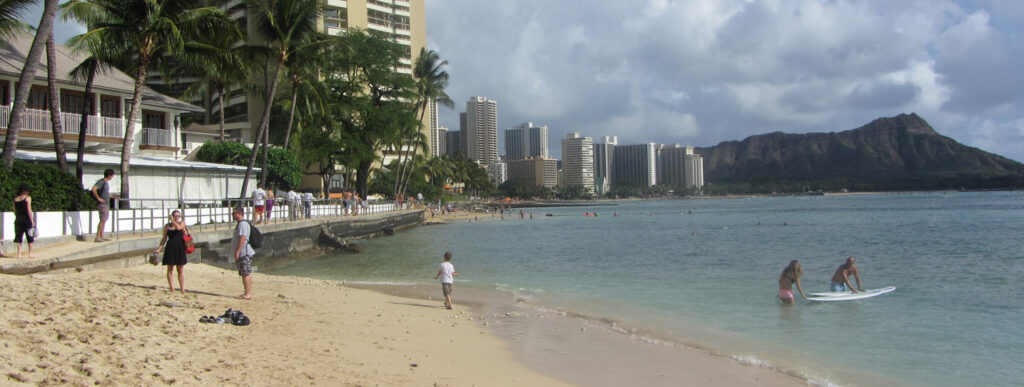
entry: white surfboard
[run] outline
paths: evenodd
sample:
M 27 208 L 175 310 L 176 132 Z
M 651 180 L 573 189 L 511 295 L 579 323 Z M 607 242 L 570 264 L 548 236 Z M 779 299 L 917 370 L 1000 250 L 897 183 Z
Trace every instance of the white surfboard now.
M 845 301 L 865 299 L 893 292 L 896 288 L 893 286 L 883 288 L 866 290 L 862 292 L 854 293 L 850 291 L 840 292 L 829 292 L 809 293 L 808 301 L 828 302 L 833 301 Z

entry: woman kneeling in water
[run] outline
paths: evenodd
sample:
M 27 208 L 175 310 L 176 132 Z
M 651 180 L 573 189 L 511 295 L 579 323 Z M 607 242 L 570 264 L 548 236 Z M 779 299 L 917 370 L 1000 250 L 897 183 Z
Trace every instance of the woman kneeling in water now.
M 783 303 L 790 304 L 794 304 L 794 295 L 792 289 L 794 284 L 803 298 L 807 298 L 800 283 L 799 278 L 803 274 L 801 265 L 797 260 L 793 260 L 782 272 L 779 279 L 779 298 Z

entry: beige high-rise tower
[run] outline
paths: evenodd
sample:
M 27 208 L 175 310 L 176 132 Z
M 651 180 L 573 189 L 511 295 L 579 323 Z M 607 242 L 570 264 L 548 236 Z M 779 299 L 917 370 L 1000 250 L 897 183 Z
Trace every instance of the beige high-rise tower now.
M 465 121 L 465 127 L 462 134 L 467 141 L 462 145 L 468 158 L 484 165 L 488 165 L 498 160 L 497 113 L 497 102 L 484 97 L 474 96 L 469 99 L 466 104 Z

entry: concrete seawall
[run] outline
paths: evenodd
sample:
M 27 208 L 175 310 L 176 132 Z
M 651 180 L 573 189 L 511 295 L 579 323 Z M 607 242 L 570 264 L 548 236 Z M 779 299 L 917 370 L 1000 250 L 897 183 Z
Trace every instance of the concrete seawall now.
M 263 245 L 258 251 L 253 263 L 258 267 L 269 267 L 287 262 L 321 255 L 333 249 L 320 244 L 322 233 L 327 232 L 328 236 L 337 240 L 355 240 L 375 237 L 422 224 L 425 219 L 424 210 L 408 210 L 393 213 L 347 217 L 322 218 L 257 226 L 264 235 Z M 128 238 L 100 244 L 72 241 L 51 248 L 62 250 L 55 257 L 23 260 L 10 260 L 0 265 L 0 273 L 20 275 L 49 272 L 54 273 L 114 268 L 148 264 L 147 255 L 160 243 L 161 235 L 156 233 L 142 237 Z M 226 268 L 234 268 L 233 247 L 230 242 L 234 227 L 223 226 L 218 230 L 208 230 L 198 231 L 198 227 L 190 226 L 196 245 L 196 251 L 189 256 L 189 263 L 203 263 Z

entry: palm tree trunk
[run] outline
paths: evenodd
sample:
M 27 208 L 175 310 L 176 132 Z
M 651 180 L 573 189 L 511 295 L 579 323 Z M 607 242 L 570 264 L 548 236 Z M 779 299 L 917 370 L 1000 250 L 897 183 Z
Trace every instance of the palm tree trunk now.
M 67 163 L 65 150 L 63 140 L 63 133 L 60 104 L 60 98 L 58 88 L 56 84 L 56 58 L 54 37 L 53 37 L 52 28 L 46 43 L 47 67 L 47 77 L 50 105 L 51 124 L 58 168 L 63 171 L 67 172 Z
M 298 92 L 296 85 L 296 83 L 293 83 L 293 87 L 289 117 L 289 118 L 286 130 L 286 134 L 284 142 L 284 146 L 287 150 L 289 147 L 290 133 L 292 129 L 293 121 L 296 108 L 296 104 Z
M 407 168 L 407 175 L 402 181 L 402 177 L 400 174 L 397 179 L 400 183 L 396 194 L 404 194 L 408 184 L 409 179 L 411 179 L 411 173 L 412 167 L 410 164 Z M 429 102 L 424 102 L 421 106 L 419 120 L 418 122 L 422 122 L 424 116 L 427 108 L 429 106 Z M 415 156 L 418 151 L 418 142 L 414 146 L 412 156 L 409 157 L 407 161 L 411 164 L 411 163 Z M 416 134 L 411 134 L 408 142 L 413 142 Z
M 264 133 L 268 126 L 271 107 L 273 98 L 276 93 L 278 81 L 278 77 L 283 66 L 284 68 L 285 58 L 282 54 L 278 60 L 278 62 L 273 71 L 273 76 L 271 80 L 271 86 L 267 94 L 266 106 L 257 129 L 257 133 L 254 139 L 259 139 L 263 137 Z M 239 198 L 244 199 L 247 195 L 248 181 L 254 168 L 259 148 L 254 140 L 253 148 L 250 155 L 250 158 L 244 178 Z
M 135 123 L 139 116 L 141 103 L 141 96 L 147 73 L 147 69 L 150 59 L 148 56 L 140 55 L 139 62 L 139 66 L 134 85 L 133 99 L 127 119 L 121 153 L 121 159 L 120 168 L 121 190 L 120 195 L 121 199 L 126 199 L 130 198 L 129 185 L 129 165 L 131 157 L 131 152 L 133 147 Z
M 224 106 L 225 101 L 224 97 L 225 89 L 224 84 L 220 84 L 218 99 L 220 120 L 219 121 L 220 136 L 219 140 L 221 143 L 225 142 L 225 104 Z
M 93 103 L 94 98 L 91 97 L 92 90 L 96 69 L 92 68 L 88 72 L 85 90 L 85 100 L 83 104 L 83 109 L 77 142 L 76 174 L 78 182 L 81 182 L 84 174 L 84 156 L 85 138 L 88 128 L 88 121 L 90 112 L 94 110 Z
M 269 122 L 268 127 L 264 132 L 264 136 L 262 140 L 262 152 L 261 171 L 262 169 L 261 178 L 261 182 L 264 187 L 267 187 L 267 183 L 269 172 L 267 167 L 268 163 L 269 143 Z
M 51 34 L 54 18 L 58 5 L 58 0 L 45 0 L 43 13 L 32 44 L 27 56 L 17 85 L 13 107 L 9 117 L 7 131 L 2 155 L 3 167 L 10 170 L 15 158 L 18 133 L 22 125 L 21 119 L 27 107 L 27 101 L 37 64 L 45 44 L 45 40 Z

